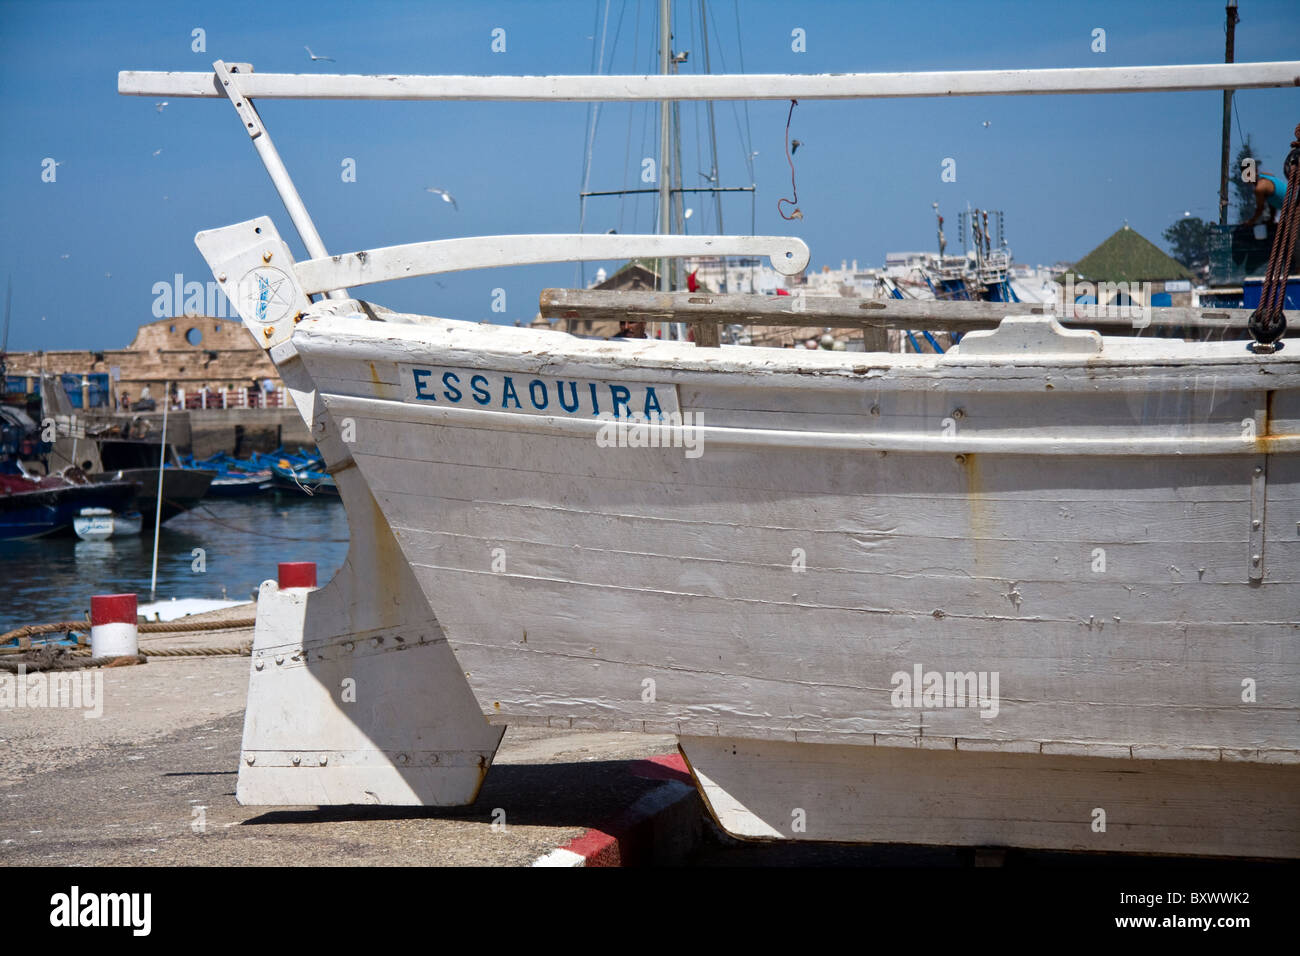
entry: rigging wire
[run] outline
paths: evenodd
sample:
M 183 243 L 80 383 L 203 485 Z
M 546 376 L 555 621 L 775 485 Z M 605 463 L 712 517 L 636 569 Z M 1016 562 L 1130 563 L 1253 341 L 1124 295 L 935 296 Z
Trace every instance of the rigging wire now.
M 631 168 L 630 149 L 635 113 L 638 104 L 627 104 L 627 133 L 625 147 L 625 158 L 623 166 L 623 176 L 622 187 L 625 191 L 628 187 L 628 178 Z M 634 16 L 634 36 L 632 46 L 632 61 L 635 68 L 635 56 L 639 45 L 640 5 L 640 0 L 637 0 L 636 12 Z M 619 196 L 617 226 L 620 232 L 624 231 L 625 197 Z M 626 0 L 624 0 L 624 10 L 626 7 Z
M 746 160 L 751 182 L 754 183 L 754 172 L 752 138 L 752 133 L 750 125 L 749 104 L 747 100 L 743 104 L 745 123 L 745 135 L 744 139 L 746 154 Z M 743 35 L 739 15 L 739 0 L 735 0 L 734 7 L 738 53 L 739 71 L 742 75 L 746 72 L 743 59 Z M 736 110 L 735 101 L 732 101 L 733 114 Z M 737 114 L 737 125 L 739 125 L 739 118 Z
M 792 118 L 793 110 L 797 104 L 797 99 L 791 99 L 785 131 L 785 147 L 786 157 L 790 167 L 793 198 L 789 199 L 781 198 L 777 200 L 777 209 L 782 218 L 788 221 L 804 217 L 798 206 L 796 177 L 790 147 L 790 126 Z M 782 207 L 785 203 L 795 207 L 790 215 L 786 215 Z
M 737 132 L 737 138 L 743 146 L 745 164 L 751 186 L 756 186 L 753 143 L 748 101 L 743 102 L 744 118 L 743 129 L 736 103 L 733 99 L 729 104 Z M 738 0 L 734 2 L 739 72 L 744 73 L 742 30 L 739 15 Z M 756 188 L 749 193 L 751 208 L 751 220 L 750 235 L 756 235 Z M 725 50 L 719 42 L 718 51 L 723 73 L 728 73 Z M 722 36 L 714 13 L 710 8 L 707 15 L 712 19 L 715 35 Z M 754 266 L 750 268 L 750 283 L 752 288 L 754 280 Z
M 605 0 L 603 23 L 601 25 L 600 0 L 596 0 L 596 19 L 593 28 L 593 56 L 592 73 L 597 74 L 604 72 L 605 44 L 609 21 L 609 0 Z M 599 122 L 601 103 L 595 102 L 588 104 L 588 139 L 584 157 L 581 192 L 585 193 L 589 189 L 594 143 Z M 580 201 L 580 212 L 579 233 L 585 232 L 585 214 L 586 196 L 581 196 Z M 580 278 L 580 288 L 585 287 L 585 262 L 576 263 Z M 600 26 L 600 36 L 599 51 L 594 40 L 597 25 Z
M 710 147 L 712 186 L 721 187 L 718 156 L 715 111 L 714 101 L 710 100 L 707 104 L 707 111 Z M 710 43 L 708 28 L 708 18 L 706 12 L 707 0 L 699 0 L 699 15 L 701 35 L 704 54 L 704 70 L 707 75 L 712 73 Z M 713 200 L 716 234 L 724 234 L 724 226 L 721 193 L 714 193 Z
M 647 157 L 647 143 L 651 126 L 654 119 L 652 112 L 653 103 L 647 102 L 642 104 L 642 135 L 640 156 Z M 641 232 L 639 225 L 643 199 L 646 194 L 635 194 L 632 228 L 634 232 Z M 647 59 L 647 65 L 644 71 L 646 75 L 656 73 L 658 69 L 656 62 L 657 56 L 656 47 L 652 46 L 646 51 Z M 657 198 L 653 198 L 651 202 L 651 222 L 653 227 L 656 221 L 654 215 Z M 656 157 L 656 184 L 662 171 L 658 170 L 658 160 Z M 647 231 L 654 232 L 656 228 L 652 228 Z M 640 0 L 638 0 L 638 11 L 640 6 Z
M 700 126 L 700 106 L 699 101 L 691 101 L 691 109 L 694 127 L 695 162 L 697 171 L 697 178 L 705 178 L 700 170 L 702 163 Z M 690 33 L 690 50 L 698 51 L 699 47 L 696 18 L 693 11 L 688 13 L 687 17 Z M 700 224 L 702 232 L 707 232 L 704 228 L 704 219 L 702 215 Z M 683 181 L 681 185 L 685 186 L 685 177 L 681 177 Z M 698 73 L 698 69 L 691 71 Z M 713 185 L 710 179 L 708 184 Z M 697 67 L 699 60 L 697 55 Z

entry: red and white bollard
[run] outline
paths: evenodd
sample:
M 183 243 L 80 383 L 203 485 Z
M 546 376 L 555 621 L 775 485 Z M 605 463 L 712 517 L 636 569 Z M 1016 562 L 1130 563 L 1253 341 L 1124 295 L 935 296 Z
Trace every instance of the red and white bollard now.
M 278 566 L 278 585 L 281 590 L 292 588 L 315 588 L 317 584 L 317 567 L 315 562 L 280 562 Z
M 108 657 L 133 656 L 138 654 L 137 594 L 98 595 L 91 598 L 91 656 L 95 658 Z

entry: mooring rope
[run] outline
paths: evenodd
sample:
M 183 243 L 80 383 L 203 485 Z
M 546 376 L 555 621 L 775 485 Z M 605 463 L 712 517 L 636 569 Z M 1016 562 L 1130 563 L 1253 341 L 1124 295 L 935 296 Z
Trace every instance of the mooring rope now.
M 74 670 L 95 667 L 112 667 L 146 663 L 150 658 L 162 658 L 234 656 L 251 656 L 252 642 L 248 641 L 237 645 L 225 646 L 145 649 L 135 655 L 91 657 L 89 648 L 45 647 L 24 650 L 21 654 L 0 658 L 0 672 L 18 673 L 20 669 L 27 673 L 48 670 Z
M 76 656 L 67 652 L 68 648 L 41 648 L 26 653 L 21 660 L 12 658 L 0 659 L 0 671 L 12 673 L 24 672 L 80 670 L 91 667 L 110 666 L 124 666 L 148 663 L 145 655 L 141 654 L 116 657 L 102 657 Z
M 142 651 L 142 656 L 149 657 L 187 657 L 210 656 L 251 656 L 252 642 L 248 641 L 238 645 L 224 647 L 168 648 L 146 649 Z
M 1287 191 L 1282 210 L 1278 217 L 1259 305 L 1250 317 L 1248 328 L 1255 340 L 1257 351 L 1273 351 L 1275 342 L 1285 334 L 1287 323 L 1283 309 L 1288 274 L 1297 236 L 1300 235 L 1300 125 L 1297 125 L 1291 149 L 1283 163 L 1283 174 L 1287 182 Z
M 139 633 L 175 633 L 247 629 L 255 626 L 255 617 L 225 620 L 201 621 L 140 622 L 137 626 Z M 6 644 L 15 640 L 46 634 L 88 630 L 91 625 L 89 621 L 66 621 L 46 624 L 28 625 L 0 634 L 0 644 Z
M 200 520 L 210 521 L 232 530 L 251 535 L 257 535 L 274 539 L 295 542 L 305 542 L 348 543 L 350 538 L 305 538 L 279 535 L 240 526 L 221 519 L 213 513 L 204 505 L 198 505 L 189 512 Z M 204 511 L 207 517 L 195 513 L 200 510 Z

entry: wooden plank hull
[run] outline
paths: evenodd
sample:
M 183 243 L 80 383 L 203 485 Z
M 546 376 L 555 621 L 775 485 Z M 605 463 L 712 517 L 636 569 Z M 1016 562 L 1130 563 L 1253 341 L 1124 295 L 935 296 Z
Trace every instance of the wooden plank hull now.
M 584 342 L 557 334 L 425 320 L 424 325 L 321 319 L 304 321 L 290 343 L 302 361 L 423 591 L 482 711 L 491 721 L 677 733 L 688 739 L 790 744 L 828 774 L 847 752 L 870 780 L 906 747 L 920 755 L 1006 754 L 1042 767 L 1084 756 L 1107 765 L 1099 781 L 1122 765 L 1193 766 L 1215 781 L 1254 763 L 1294 801 L 1300 752 L 1300 365 L 1290 355 L 1254 356 L 1241 345 L 1107 339 L 1100 355 L 930 356 L 864 356 L 726 348 L 711 360 L 679 344 Z M 557 381 L 669 393 L 684 415 L 703 415 L 697 456 L 680 447 L 602 447 L 594 415 L 547 414 Z M 509 376 L 552 396 L 472 403 L 464 386 L 478 373 L 490 392 Z M 858 821 L 807 838 L 965 840 L 939 826 L 929 838 L 883 835 Z M 1025 835 L 1023 845 L 1065 846 L 1064 838 Z
M 1300 857 L 1300 766 L 1256 763 L 1116 759 L 786 743 L 706 737 L 682 739 L 681 746 L 709 810 L 725 830 L 742 839 L 1015 847 L 1068 851 L 1274 858 Z

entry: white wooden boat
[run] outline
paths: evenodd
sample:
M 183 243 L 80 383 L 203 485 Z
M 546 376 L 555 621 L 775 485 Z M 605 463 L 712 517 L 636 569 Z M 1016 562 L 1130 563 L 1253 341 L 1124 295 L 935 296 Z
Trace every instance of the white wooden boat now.
M 261 588 L 238 793 L 243 803 L 469 803 L 508 723 L 676 734 L 707 805 L 723 827 L 739 837 L 980 845 L 1264 857 L 1300 857 L 1300 352 L 1114 335 L 1065 326 L 1040 306 L 911 303 L 863 305 L 862 323 L 916 322 L 915 308 L 988 324 L 943 356 L 698 348 L 683 342 L 582 340 L 565 334 L 391 313 L 350 297 L 347 286 L 489 265 L 639 256 L 764 255 L 792 274 L 807 265 L 806 246 L 780 237 L 561 236 L 464 238 L 328 256 L 248 98 L 256 96 L 457 99 L 790 98 L 1290 86 L 1300 63 L 836 77 L 353 77 L 261 75 L 218 62 L 213 74 L 121 74 L 122 93 L 229 97 L 260 151 L 312 258 L 298 263 L 268 217 L 199 234 L 197 244 L 302 409 L 348 509 L 352 551 L 337 577 L 320 590 Z M 1169 309 L 1171 322 L 1241 320 L 1221 312 Z M 684 297 L 664 296 L 655 307 L 694 322 Z M 650 430 L 632 412 L 683 427 Z
M 141 532 L 142 516 L 139 512 L 116 513 L 109 509 L 97 508 L 83 508 L 73 522 L 74 530 L 79 539 L 90 541 L 137 535 Z

